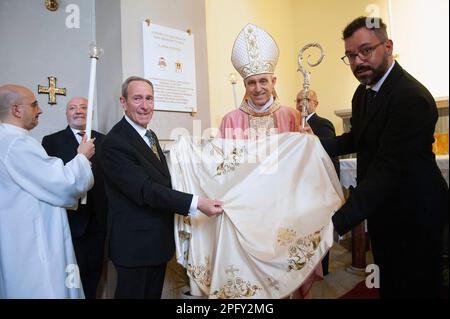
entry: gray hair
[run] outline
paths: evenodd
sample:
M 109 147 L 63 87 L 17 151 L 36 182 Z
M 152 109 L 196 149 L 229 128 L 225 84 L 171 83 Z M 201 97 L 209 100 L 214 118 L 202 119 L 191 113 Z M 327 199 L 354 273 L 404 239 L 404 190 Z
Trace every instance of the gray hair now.
M 5 86 L 0 86 L 0 120 L 4 120 L 7 116 L 12 105 L 16 104 L 17 103 L 21 103 L 22 95 L 16 91 L 12 90 L 10 85 L 3 85 Z
M 135 76 L 131 76 L 124 81 L 122 85 L 122 95 L 126 100 L 128 96 L 128 87 L 131 82 L 136 81 L 142 81 L 148 83 L 152 89 L 153 90 L 154 90 L 152 82 L 147 79 L 141 77 Z

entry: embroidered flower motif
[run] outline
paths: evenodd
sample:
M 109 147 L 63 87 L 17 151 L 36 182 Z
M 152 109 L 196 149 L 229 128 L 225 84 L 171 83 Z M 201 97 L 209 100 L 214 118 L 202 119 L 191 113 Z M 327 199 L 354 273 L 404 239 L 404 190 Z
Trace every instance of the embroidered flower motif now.
M 277 237 L 277 241 L 279 246 L 285 246 L 292 243 L 294 241 L 296 234 L 296 233 L 294 230 L 285 228 L 281 228 L 278 232 Z
M 322 231 L 318 231 L 313 234 L 303 237 L 297 239 L 293 246 L 290 246 L 288 250 L 289 257 L 288 260 L 288 271 L 295 270 L 301 270 L 305 265 L 314 255 L 316 250 L 319 245 L 321 239 L 320 232 Z
M 210 262 L 208 257 L 205 257 L 205 264 L 195 266 L 190 264 L 188 264 L 187 269 L 188 275 L 198 284 L 206 288 L 209 288 L 211 284 L 211 277 Z
M 214 176 L 219 176 L 230 172 L 235 170 L 241 163 L 243 159 L 244 155 L 246 151 L 245 147 L 241 147 L 243 148 L 234 148 L 232 152 L 224 159 L 222 163 L 218 165 L 216 171 L 216 175 Z

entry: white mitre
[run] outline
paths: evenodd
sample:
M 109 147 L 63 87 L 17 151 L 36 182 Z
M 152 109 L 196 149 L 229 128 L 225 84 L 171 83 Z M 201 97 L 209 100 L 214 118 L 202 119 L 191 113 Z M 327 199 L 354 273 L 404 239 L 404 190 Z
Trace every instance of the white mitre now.
M 279 57 L 279 49 L 274 39 L 264 30 L 252 24 L 248 24 L 240 32 L 233 46 L 231 60 L 234 67 L 244 79 L 253 75 L 268 73 L 273 74 Z

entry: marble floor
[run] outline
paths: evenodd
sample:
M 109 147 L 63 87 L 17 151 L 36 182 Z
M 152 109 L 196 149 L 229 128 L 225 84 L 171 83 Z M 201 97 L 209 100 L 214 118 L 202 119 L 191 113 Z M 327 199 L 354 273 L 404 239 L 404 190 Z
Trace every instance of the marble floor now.
M 355 287 L 360 282 L 365 280 L 365 273 L 358 273 L 351 270 L 351 253 L 349 250 L 349 245 L 345 241 L 340 244 L 335 242 L 330 251 L 329 272 L 322 281 L 315 282 L 312 288 L 312 299 L 336 299 L 343 295 Z M 366 256 L 366 260 L 367 264 L 371 264 L 373 259 L 370 250 Z

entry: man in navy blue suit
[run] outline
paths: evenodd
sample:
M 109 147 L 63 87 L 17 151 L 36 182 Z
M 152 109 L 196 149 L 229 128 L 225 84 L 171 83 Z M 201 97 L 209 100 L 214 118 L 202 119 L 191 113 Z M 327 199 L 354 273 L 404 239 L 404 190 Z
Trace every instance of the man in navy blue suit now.
M 106 233 L 106 222 L 107 202 L 105 192 L 102 172 L 98 161 L 95 154 L 91 159 L 92 169 L 95 181 L 93 188 L 88 192 L 86 204 L 79 203 L 77 211 L 67 210 L 68 218 L 72 236 L 73 243 L 82 283 L 86 298 L 95 300 L 97 287 L 101 276 L 104 252 L 104 245 Z M 43 146 L 49 155 L 61 158 L 65 164 L 76 156 L 78 146 L 85 133 L 88 101 L 83 97 L 73 97 L 67 104 L 66 113 L 68 125 L 65 129 L 44 137 L 42 141 Z M 104 135 L 96 131 L 92 131 L 91 137 L 95 139 L 94 143 L 98 153 Z

